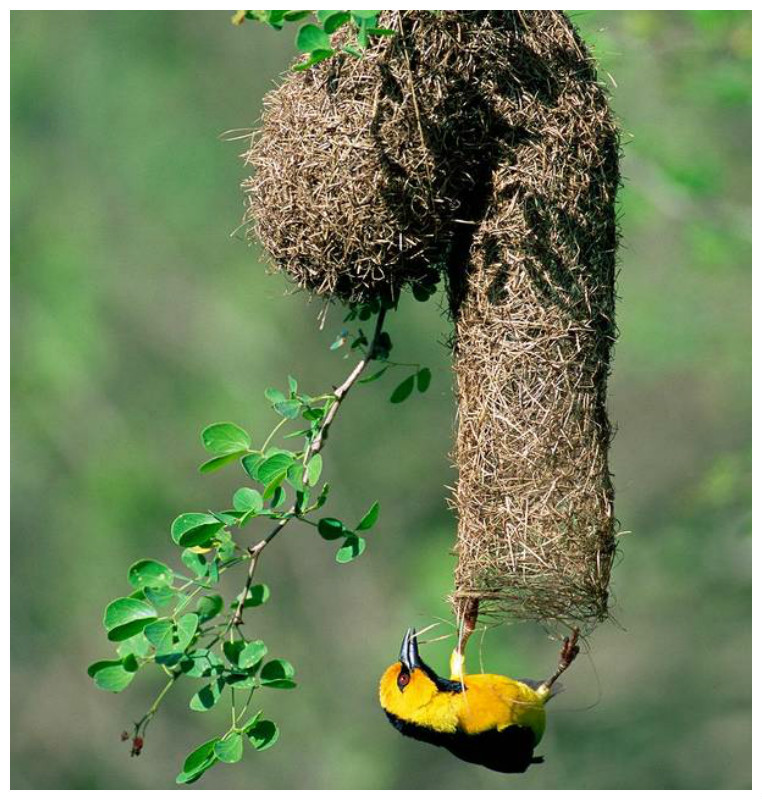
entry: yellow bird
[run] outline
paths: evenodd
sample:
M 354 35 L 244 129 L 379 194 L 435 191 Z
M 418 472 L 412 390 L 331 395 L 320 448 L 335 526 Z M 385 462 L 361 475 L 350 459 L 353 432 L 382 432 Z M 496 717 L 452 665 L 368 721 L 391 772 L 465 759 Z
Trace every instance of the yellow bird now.
M 577 632 L 565 640 L 558 669 L 552 677 L 541 683 L 490 674 L 464 675 L 462 645 L 451 656 L 451 679 L 441 678 L 420 659 L 415 629 L 409 629 L 404 637 L 398 661 L 388 668 L 381 678 L 379 689 L 380 702 L 390 722 L 404 735 L 445 748 L 462 760 L 505 773 L 524 773 L 531 763 L 543 762 L 534 756 L 534 749 L 541 739 L 545 728 L 545 704 L 553 694 L 553 684 L 578 654 Z

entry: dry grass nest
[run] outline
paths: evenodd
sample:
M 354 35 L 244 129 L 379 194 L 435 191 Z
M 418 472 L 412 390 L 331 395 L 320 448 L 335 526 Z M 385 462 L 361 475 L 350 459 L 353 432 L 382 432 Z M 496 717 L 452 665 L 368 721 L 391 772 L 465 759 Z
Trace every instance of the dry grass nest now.
M 341 55 L 305 72 L 289 74 L 267 98 L 262 122 L 245 157 L 253 172 L 245 184 L 249 233 L 297 284 L 319 295 L 354 302 L 380 298 L 395 299 L 404 287 L 444 275 L 455 327 L 454 352 L 458 399 L 458 430 L 455 456 L 459 477 L 453 500 L 459 519 L 455 603 L 478 597 L 484 610 L 503 616 L 593 624 L 608 613 L 608 585 L 615 544 L 613 493 L 607 462 L 610 430 L 606 414 L 606 381 L 615 329 L 614 318 L 618 136 L 591 58 L 565 14 L 553 11 L 385 12 L 380 23 L 398 33 L 373 44 L 361 60 Z

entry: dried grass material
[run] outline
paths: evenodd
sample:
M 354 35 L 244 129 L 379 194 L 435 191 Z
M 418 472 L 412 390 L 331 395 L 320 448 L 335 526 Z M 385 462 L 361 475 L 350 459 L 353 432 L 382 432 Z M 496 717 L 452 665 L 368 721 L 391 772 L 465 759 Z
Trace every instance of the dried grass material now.
M 353 301 L 396 296 L 402 288 L 441 270 L 450 250 L 455 218 L 468 211 L 469 196 L 484 177 L 483 156 L 496 140 L 491 125 L 497 121 L 479 87 L 491 59 L 493 46 L 505 44 L 501 28 L 493 29 L 490 17 L 501 24 L 503 14 L 469 13 L 385 12 L 380 23 L 401 32 L 396 37 L 380 39 L 359 59 L 340 56 L 302 73 L 291 73 L 265 98 L 263 118 L 245 158 L 254 173 L 243 183 L 247 198 L 246 222 L 250 239 L 262 242 L 275 264 L 300 286 L 318 294 Z
M 526 27 L 518 35 L 535 69 L 527 69 L 513 92 L 504 92 L 494 104 L 510 129 L 520 130 L 492 175 L 488 208 L 472 242 L 468 278 L 453 300 L 456 308 L 455 366 L 459 416 L 456 459 L 460 473 L 454 499 L 459 516 L 455 599 L 480 598 L 482 609 L 522 618 L 591 624 L 607 616 L 607 589 L 615 546 L 613 492 L 607 461 L 610 433 L 606 410 L 606 383 L 614 335 L 616 221 L 615 198 L 619 180 L 617 133 L 593 67 L 583 47 L 562 14 L 525 14 Z
M 402 32 L 373 46 L 362 60 L 339 58 L 287 78 L 267 99 L 261 130 L 246 157 L 255 172 L 246 184 L 250 230 L 298 285 L 345 301 L 392 295 L 434 269 L 445 272 L 455 327 L 454 347 L 459 423 L 455 459 L 460 473 L 453 500 L 459 517 L 454 604 L 479 597 L 484 611 L 542 620 L 593 622 L 606 617 L 608 581 L 614 549 L 613 494 L 607 464 L 609 435 L 605 398 L 610 349 L 614 338 L 615 196 L 618 183 L 618 137 L 592 63 L 567 18 L 558 11 L 453 12 L 385 12 L 383 24 Z

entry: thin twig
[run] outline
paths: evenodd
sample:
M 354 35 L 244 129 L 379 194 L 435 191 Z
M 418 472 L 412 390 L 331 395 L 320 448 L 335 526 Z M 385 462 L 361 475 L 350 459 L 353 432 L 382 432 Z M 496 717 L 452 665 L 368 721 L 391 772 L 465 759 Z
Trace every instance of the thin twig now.
M 134 726 L 135 730 L 134 737 L 136 737 L 142 732 L 144 736 L 147 727 L 151 720 L 157 712 L 161 703 L 168 692 L 175 683 L 179 676 L 182 676 L 180 671 L 171 674 L 170 680 L 163 688 L 149 709 L 145 714 Z
M 306 466 L 309 460 L 323 448 L 330 427 L 342 402 L 369 363 L 374 360 L 387 311 L 381 308 L 377 318 L 373 337 L 365 356 L 355 366 L 344 382 L 332 392 L 333 401 L 323 421 L 317 434 L 306 449 L 303 461 L 305 468 L 302 480 L 303 485 L 308 485 L 308 477 Z M 254 545 L 248 548 L 250 562 L 240 601 L 226 629 L 243 624 L 243 608 L 254 578 L 259 557 L 265 548 L 292 519 L 299 517 L 300 507 L 295 503 L 267 536 Z

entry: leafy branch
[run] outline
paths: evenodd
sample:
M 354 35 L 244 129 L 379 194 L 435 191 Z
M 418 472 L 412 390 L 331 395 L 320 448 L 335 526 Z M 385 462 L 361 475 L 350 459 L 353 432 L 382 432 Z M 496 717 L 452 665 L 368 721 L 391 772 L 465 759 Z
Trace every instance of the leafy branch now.
M 356 58 L 362 57 L 362 51 L 367 48 L 372 37 L 394 36 L 396 32 L 391 29 L 378 27 L 379 10 L 293 10 L 289 11 L 277 10 L 258 11 L 237 11 L 232 18 L 233 24 L 240 25 L 247 19 L 263 23 L 277 30 L 281 30 L 285 23 L 302 21 L 307 18 L 314 15 L 315 22 L 303 24 L 299 27 L 295 40 L 296 48 L 306 55 L 303 60 L 291 68 L 295 71 L 302 71 L 341 52 L 346 53 Z M 331 36 L 342 28 L 349 29 L 348 39 L 340 48 L 334 48 Z
M 345 397 L 356 382 L 370 361 L 374 359 L 377 352 L 387 310 L 382 308 L 378 313 L 373 338 L 364 357 L 356 365 L 344 382 L 333 391 L 325 410 L 323 419 L 305 449 L 302 461 L 301 489 L 297 493 L 297 499 L 285 517 L 281 519 L 271 532 L 257 544 L 249 548 L 250 563 L 242 596 L 248 595 L 259 558 L 264 549 L 283 529 L 293 518 L 302 519 L 304 515 L 302 507 L 304 494 L 317 479 L 322 469 L 322 460 L 318 454 L 325 444 L 329 429 Z M 337 559 L 341 554 L 340 562 L 346 562 L 361 554 L 365 546 L 364 539 L 358 536 L 346 534 L 344 544 L 337 554 Z M 375 503 L 369 512 L 358 525 L 358 531 L 371 528 L 378 517 L 378 503 Z M 243 623 L 244 602 L 240 602 L 231 620 L 231 625 L 239 625 Z M 327 524 L 324 519 L 321 535 L 325 536 L 326 527 L 338 530 L 338 525 Z
M 296 688 L 294 667 L 285 658 L 268 658 L 268 647 L 261 639 L 249 639 L 244 631 L 244 611 L 261 606 L 271 598 L 269 586 L 254 581 L 263 550 L 294 520 L 312 526 L 324 540 L 341 542 L 334 558 L 342 565 L 362 555 L 367 544 L 363 535 L 377 524 L 380 505 L 375 501 L 354 527 L 334 517 L 317 515 L 329 498 L 330 484 L 322 481 L 322 452 L 342 404 L 353 387 L 379 379 L 387 370 L 399 367 L 416 369 L 395 389 L 390 399 L 395 403 L 407 399 L 416 384 L 420 392 L 429 388 L 430 370 L 389 360 L 392 342 L 383 325 L 392 306 L 374 302 L 351 307 L 344 323 L 376 319 L 369 340 L 360 327 L 352 333 L 341 331 L 349 352 L 358 351 L 361 355 L 343 382 L 328 392 L 313 396 L 300 392 L 297 381 L 289 376 L 287 392 L 270 387 L 264 394 L 280 419 L 258 448 L 247 431 L 232 422 L 215 423 L 202 430 L 202 444 L 212 457 L 198 468 L 204 475 L 238 461 L 253 484 L 235 490 L 229 510 L 181 513 L 171 524 L 170 537 L 180 549 L 184 573 L 153 559 L 138 560 L 127 572 L 132 593 L 116 599 L 106 607 L 103 620 L 108 639 L 117 644 L 116 659 L 95 662 L 87 670 L 98 688 L 117 693 L 127 688 L 142 668 L 155 665 L 167 680 L 147 712 L 121 737 L 132 742 L 132 756 L 142 753 L 147 729 L 169 692 L 185 678 L 205 681 L 189 700 L 191 711 L 210 712 L 228 695 L 231 707 L 229 729 L 198 747 L 186 759 L 176 782 L 193 783 L 217 763 L 234 763 L 242 759 L 245 739 L 260 752 L 274 745 L 280 735 L 276 723 L 249 709 L 258 690 Z M 242 589 L 228 605 L 216 590 L 224 575 L 246 563 Z M 265 522 L 273 527 L 254 544 L 242 544 L 239 536 L 247 527 Z M 362 377 L 371 362 L 379 362 L 382 368 L 368 377 Z M 302 441 L 294 450 L 283 446 L 291 440 Z M 290 423 L 299 427 L 289 432 Z

